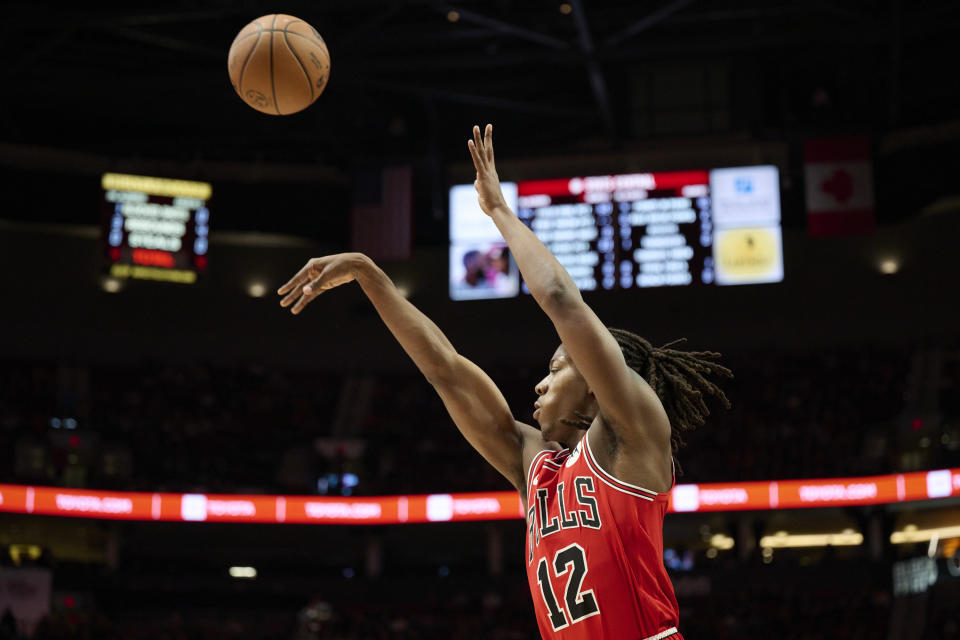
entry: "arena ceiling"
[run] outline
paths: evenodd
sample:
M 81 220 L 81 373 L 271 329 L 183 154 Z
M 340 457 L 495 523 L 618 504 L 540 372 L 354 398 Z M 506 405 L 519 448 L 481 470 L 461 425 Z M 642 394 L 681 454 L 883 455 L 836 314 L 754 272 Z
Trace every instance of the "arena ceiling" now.
M 0 132 L 8 167 L 23 145 L 116 157 L 162 158 L 189 166 L 207 162 L 298 163 L 330 168 L 331 180 L 348 174 L 351 168 L 400 158 L 438 167 L 465 159 L 463 146 L 470 124 L 493 121 L 516 155 L 552 155 L 630 149 L 675 141 L 723 138 L 797 141 L 810 134 L 860 132 L 881 136 L 897 131 L 926 130 L 935 153 L 954 158 L 957 144 L 956 107 L 960 102 L 955 39 L 960 22 L 960 5 L 954 0 L 907 1 L 795 2 L 760 0 L 674 0 L 595 2 L 580 0 L 454 0 L 450 2 L 377 0 L 286 1 L 181 0 L 177 2 L 98 2 L 75 5 L 37 1 L 6 3 L 0 34 L 4 96 Z M 278 117 L 255 112 L 234 94 L 227 75 L 226 54 L 234 35 L 253 18 L 278 11 L 293 14 L 315 25 L 330 47 L 333 69 L 325 92 L 311 108 L 297 115 Z

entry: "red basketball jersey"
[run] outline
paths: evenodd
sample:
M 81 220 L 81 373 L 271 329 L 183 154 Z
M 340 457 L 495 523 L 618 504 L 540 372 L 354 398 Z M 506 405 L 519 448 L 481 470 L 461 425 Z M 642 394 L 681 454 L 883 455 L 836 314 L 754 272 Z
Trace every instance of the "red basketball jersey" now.
M 670 494 L 661 494 L 617 480 L 598 465 L 585 435 L 573 450 L 543 451 L 535 457 L 528 472 L 527 548 L 526 553 L 528 580 L 542 637 L 546 640 L 661 640 L 683 640 L 678 631 L 678 607 L 673 588 L 663 564 L 662 528 Z

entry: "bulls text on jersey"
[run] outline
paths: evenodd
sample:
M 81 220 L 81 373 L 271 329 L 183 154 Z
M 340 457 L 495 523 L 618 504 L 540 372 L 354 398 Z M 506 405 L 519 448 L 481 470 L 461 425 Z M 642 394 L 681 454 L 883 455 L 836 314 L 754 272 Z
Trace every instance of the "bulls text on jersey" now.
M 556 500 L 552 500 L 550 494 L 551 489 L 541 488 L 536 489 L 534 504 L 530 505 L 527 514 L 529 533 L 529 546 L 528 563 L 532 562 L 535 548 L 540 544 L 541 539 L 562 530 L 583 527 L 594 529 L 601 529 L 602 525 L 596 497 L 594 478 L 587 476 L 575 476 L 572 489 L 560 481 L 556 486 Z

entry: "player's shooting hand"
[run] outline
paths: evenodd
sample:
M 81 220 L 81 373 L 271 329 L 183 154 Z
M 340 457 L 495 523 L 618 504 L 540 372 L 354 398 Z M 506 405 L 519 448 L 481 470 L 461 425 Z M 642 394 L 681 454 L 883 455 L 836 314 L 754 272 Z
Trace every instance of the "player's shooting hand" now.
M 491 215 L 499 208 L 507 208 L 495 166 L 492 136 L 492 125 L 487 123 L 482 140 L 479 126 L 473 126 L 473 139 L 468 141 L 468 145 L 477 174 L 475 182 L 475 187 L 478 193 L 479 203 L 482 209 L 487 215 Z
M 343 253 L 310 259 L 299 272 L 277 291 L 278 295 L 286 296 L 279 302 L 284 308 L 293 304 L 292 314 L 299 314 L 304 307 L 325 291 L 350 282 L 356 279 L 358 269 L 366 258 L 362 253 Z

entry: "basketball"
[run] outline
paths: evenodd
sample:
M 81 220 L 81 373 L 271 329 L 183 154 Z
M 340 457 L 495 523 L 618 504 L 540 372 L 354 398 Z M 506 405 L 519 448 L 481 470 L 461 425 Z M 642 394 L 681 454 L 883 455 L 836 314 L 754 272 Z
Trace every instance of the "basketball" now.
M 228 70 L 231 82 L 238 95 L 249 105 L 258 111 L 272 115 L 289 115 L 300 111 L 311 105 L 324 90 L 330 73 L 330 60 L 328 48 L 317 30 L 303 20 L 284 14 L 270 14 L 253 20 L 239 32 L 231 45 L 228 56 Z

